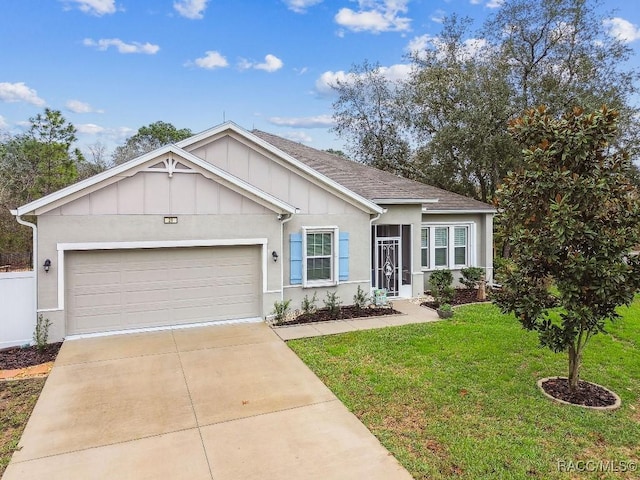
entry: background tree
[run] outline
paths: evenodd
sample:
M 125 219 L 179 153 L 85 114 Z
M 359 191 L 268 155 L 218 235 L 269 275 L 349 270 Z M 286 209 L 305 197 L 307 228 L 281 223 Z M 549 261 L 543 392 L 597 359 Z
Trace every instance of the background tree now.
M 525 116 L 510 123 L 510 134 L 525 148 L 518 170 L 508 175 L 498 194 L 500 223 L 512 246 L 512 259 L 516 267 L 506 274 L 497 302 L 504 312 L 513 312 L 525 328 L 538 333 L 541 344 L 556 352 L 568 352 L 569 381 L 572 392 L 577 389 L 583 350 L 592 336 L 604 330 L 606 321 L 618 319 L 617 307 L 631 302 L 640 285 L 640 258 L 629 255 L 630 250 L 640 243 L 640 197 L 637 190 L 628 180 L 627 171 L 630 167 L 629 157 L 611 146 L 617 135 L 617 112 L 604 108 L 589 114 L 578 108 L 560 118 L 551 114 L 545 107 L 527 111 Z M 551 282 L 557 289 L 558 309 L 549 299 L 548 287 Z
M 439 37 L 430 47 L 413 55 L 414 71 L 405 88 L 412 107 L 411 124 L 419 145 L 414 158 L 415 167 L 421 172 L 420 178 L 427 183 L 479 199 L 486 202 L 491 200 L 501 179 L 513 165 L 517 149 L 506 131 L 507 121 L 515 115 L 508 77 L 508 68 L 496 58 L 493 47 L 481 41 L 468 41 L 470 20 L 453 16 L 446 21 Z
M 334 87 L 338 93 L 338 98 L 333 104 L 335 125 L 334 130 L 338 135 L 346 139 L 349 152 L 358 161 L 396 174 L 413 177 L 409 162 L 410 146 L 403 129 L 404 109 L 400 100 L 399 84 L 387 79 L 379 64 L 372 65 L 365 61 L 362 65 L 352 67 L 346 79 L 337 81 Z
M 147 126 L 139 127 L 137 133 L 127 139 L 124 145 L 118 146 L 113 153 L 112 160 L 116 166 L 137 157 L 162 146 L 181 141 L 193 135 L 189 128 L 178 129 L 168 122 L 158 121 Z
M 53 192 L 74 182 L 78 176 L 78 165 L 85 161 L 79 149 L 73 149 L 72 144 L 76 139 L 74 126 L 66 121 L 60 111 L 48 109 L 29 119 L 30 125 L 26 133 L 14 136 L 7 136 L 0 147 L 0 233 L 0 251 L 31 251 L 31 229 L 20 226 L 10 214 L 9 210 Z
M 639 109 L 633 103 L 637 91 L 638 71 L 627 66 L 632 50 L 602 27 L 606 16 L 600 14 L 601 0 L 506 0 L 500 9 L 478 31 L 472 31 L 470 20 L 451 16 L 444 21 L 442 32 L 410 55 L 411 71 L 408 81 L 390 81 L 381 67 L 366 63 L 353 69 L 350 77 L 336 86 L 338 98 L 334 104 L 336 131 L 347 143 L 356 160 L 384 167 L 389 164 L 387 148 L 394 152 L 392 164 L 402 166 L 391 171 L 486 201 L 491 201 L 502 178 L 517 165 L 518 147 L 507 131 L 507 123 L 527 109 L 545 103 L 551 112 L 561 113 L 577 104 L 594 110 L 604 104 L 619 111 L 619 126 L 614 143 L 626 149 L 634 159 L 640 146 Z
M 82 180 L 102 172 L 113 166 L 111 160 L 107 158 L 107 146 L 99 141 L 87 146 L 88 154 L 88 159 L 86 156 L 84 161 L 78 165 L 78 180 Z

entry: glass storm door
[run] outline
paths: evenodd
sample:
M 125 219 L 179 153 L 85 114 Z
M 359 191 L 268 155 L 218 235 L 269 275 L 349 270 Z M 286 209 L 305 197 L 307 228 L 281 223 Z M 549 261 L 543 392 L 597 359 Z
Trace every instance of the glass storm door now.
M 399 260 L 400 238 L 398 237 L 377 238 L 376 259 L 376 283 L 378 288 L 383 288 L 387 290 L 387 296 L 396 298 L 399 294 L 400 268 Z

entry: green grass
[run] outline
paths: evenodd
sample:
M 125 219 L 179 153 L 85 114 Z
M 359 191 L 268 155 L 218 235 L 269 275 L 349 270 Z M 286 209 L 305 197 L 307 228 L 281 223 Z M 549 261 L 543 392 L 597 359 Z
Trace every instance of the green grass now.
M 4 473 L 13 453 L 16 449 L 21 436 L 45 382 L 44 378 L 0 382 L 0 476 Z
M 536 335 L 522 329 L 514 317 L 502 315 L 494 305 L 473 305 L 457 309 L 453 320 L 292 341 L 288 344 L 417 479 L 444 479 L 454 476 L 467 479 L 497 479 L 640 478 L 640 472 L 561 472 L 557 462 L 600 461 L 623 461 L 640 462 L 640 303 L 638 299 L 631 307 L 621 309 L 624 319 L 608 328 L 610 335 L 596 335 L 585 349 L 581 378 L 606 386 L 620 395 L 623 405 L 615 412 L 604 412 L 557 404 L 544 397 L 535 383 L 541 377 L 567 374 L 567 357 L 539 347 Z

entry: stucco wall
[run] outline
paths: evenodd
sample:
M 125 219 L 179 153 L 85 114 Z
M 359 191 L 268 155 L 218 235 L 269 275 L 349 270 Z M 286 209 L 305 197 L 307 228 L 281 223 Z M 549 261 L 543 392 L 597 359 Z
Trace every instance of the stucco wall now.
M 47 257 L 53 261 L 49 273 L 40 275 L 38 302 L 39 310 L 48 310 L 47 315 L 53 323 L 51 330 L 52 342 L 64 336 L 65 311 L 54 311 L 58 306 L 58 256 L 57 243 L 165 241 L 188 240 L 235 239 L 267 239 L 267 251 L 280 250 L 280 238 L 281 226 L 275 213 L 261 215 L 178 215 L 178 224 L 165 226 L 162 215 L 99 215 L 79 216 L 75 215 L 41 216 L 38 220 L 38 256 L 37 265 L 42 265 Z M 275 300 L 281 297 L 280 278 L 280 266 L 272 261 L 267 261 L 267 293 L 263 295 L 263 308 L 269 312 Z
M 469 266 L 477 266 L 485 269 L 487 282 L 493 280 L 493 214 L 486 214 L 481 213 L 477 214 L 422 214 L 422 224 L 449 224 L 451 225 L 473 223 L 475 228 L 474 245 L 474 254 L 475 260 L 474 264 Z M 429 279 L 432 270 L 423 269 L 424 273 L 424 290 L 430 290 Z M 459 269 L 451 269 L 454 275 L 454 286 L 462 286 L 459 280 L 461 276 Z
M 292 308 L 299 308 L 301 302 L 305 295 L 312 297 L 314 291 L 317 291 L 319 308 L 323 306 L 322 301 L 325 297 L 327 291 L 335 291 L 341 298 L 344 304 L 350 304 L 359 284 L 368 294 L 370 281 L 370 258 L 369 254 L 370 234 L 370 216 L 363 212 L 356 212 L 351 214 L 309 215 L 296 215 L 285 225 L 283 257 L 284 291 L 285 298 L 292 300 Z M 290 285 L 290 256 L 289 241 L 291 233 L 302 233 L 302 227 L 329 227 L 337 226 L 340 232 L 349 232 L 349 279 L 340 283 L 334 287 L 321 287 L 305 288 L 300 285 Z

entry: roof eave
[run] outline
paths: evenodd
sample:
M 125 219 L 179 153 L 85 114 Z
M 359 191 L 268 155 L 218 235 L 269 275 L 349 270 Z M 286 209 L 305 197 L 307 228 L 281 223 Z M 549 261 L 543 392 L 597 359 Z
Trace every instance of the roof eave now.
M 432 210 L 428 208 L 423 208 L 421 213 L 434 214 L 496 214 L 498 210 L 490 208 L 486 209 L 481 209 L 477 208 L 475 209 L 452 209 L 448 210 L 446 209 Z
M 438 203 L 439 199 L 410 198 L 387 198 L 389 199 L 381 198 L 375 198 L 371 200 L 379 205 L 395 205 L 418 204 L 422 205 L 427 204 L 434 204 Z

